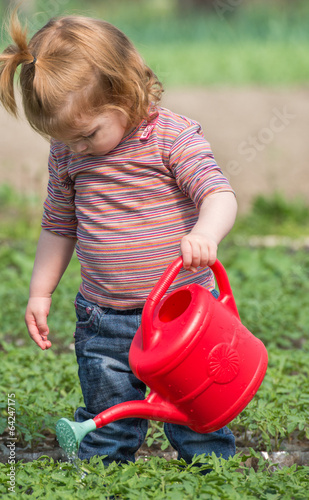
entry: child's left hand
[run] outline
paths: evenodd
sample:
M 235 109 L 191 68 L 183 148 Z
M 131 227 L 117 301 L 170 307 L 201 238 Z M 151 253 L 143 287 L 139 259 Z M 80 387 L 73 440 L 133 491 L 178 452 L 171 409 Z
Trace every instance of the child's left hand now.
M 193 272 L 197 272 L 197 267 L 206 267 L 215 263 L 217 256 L 217 249 L 218 247 L 212 236 L 204 233 L 196 232 L 192 232 L 182 238 L 180 248 L 183 259 L 183 267 L 188 270 L 190 269 Z
M 198 266 L 205 267 L 214 264 L 216 260 L 218 245 L 227 234 L 234 224 L 237 208 L 236 198 L 232 192 L 224 191 L 211 194 L 207 196 L 200 207 L 198 219 L 191 232 L 182 238 L 180 247 L 183 258 L 183 267 L 196 272 Z

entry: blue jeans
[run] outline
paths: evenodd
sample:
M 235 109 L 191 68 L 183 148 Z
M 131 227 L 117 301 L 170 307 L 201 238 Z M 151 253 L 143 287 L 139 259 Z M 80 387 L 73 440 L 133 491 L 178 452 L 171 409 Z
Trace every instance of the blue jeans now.
M 144 400 L 146 388 L 145 384 L 135 377 L 129 366 L 128 355 L 132 340 L 141 322 L 141 309 L 122 311 L 99 307 L 85 300 L 79 292 L 75 301 L 77 320 L 75 338 L 75 347 L 79 370 L 79 376 L 84 399 L 85 407 L 79 407 L 75 413 L 75 421 L 81 422 L 94 417 L 102 411 L 123 401 L 138 400 Z M 103 461 L 106 466 L 114 461 L 124 463 L 135 460 L 135 453 L 143 443 L 147 432 L 148 424 L 147 420 L 138 418 L 129 418 L 116 421 L 86 435 L 80 446 L 79 453 L 79 458 L 88 459 L 96 455 L 105 457 Z M 226 427 L 212 433 L 200 434 L 192 431 L 188 426 L 165 423 L 164 428 L 167 438 L 178 454 L 178 458 L 182 458 L 189 464 L 194 455 L 215 453 L 218 457 L 222 455 L 225 459 L 235 454 L 235 439 L 231 431 Z

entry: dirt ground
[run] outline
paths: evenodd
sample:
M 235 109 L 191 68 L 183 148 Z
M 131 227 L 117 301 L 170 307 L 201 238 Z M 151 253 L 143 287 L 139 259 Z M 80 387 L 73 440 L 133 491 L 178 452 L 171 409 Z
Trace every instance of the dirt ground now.
M 267 195 L 275 191 L 281 192 L 288 198 L 299 196 L 308 199 L 309 181 L 308 159 L 309 155 L 309 88 L 287 89 L 269 89 L 257 88 L 169 89 L 165 92 L 163 105 L 178 113 L 198 120 L 202 125 L 206 137 L 211 144 L 216 159 L 233 186 L 237 195 L 240 211 L 244 212 L 248 209 L 253 198 L 260 193 Z M 0 108 L 0 183 L 10 183 L 19 191 L 38 194 L 43 200 L 46 191 L 47 173 L 48 143 L 34 132 L 23 119 L 17 121 Z

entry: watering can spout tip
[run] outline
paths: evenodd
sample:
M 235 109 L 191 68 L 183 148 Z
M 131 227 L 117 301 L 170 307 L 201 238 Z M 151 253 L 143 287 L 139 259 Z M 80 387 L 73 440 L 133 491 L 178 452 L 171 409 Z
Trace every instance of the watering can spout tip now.
M 58 441 L 62 449 L 69 455 L 71 455 L 77 451 L 80 444 L 85 435 L 90 432 L 96 429 L 96 425 L 93 419 L 88 420 L 83 422 L 72 422 L 65 418 L 61 418 L 56 425 L 56 433 Z

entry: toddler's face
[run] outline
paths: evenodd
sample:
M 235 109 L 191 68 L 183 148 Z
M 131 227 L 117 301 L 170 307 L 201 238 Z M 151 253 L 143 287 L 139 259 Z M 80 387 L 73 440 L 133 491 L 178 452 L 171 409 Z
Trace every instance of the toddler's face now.
M 109 110 L 95 117 L 91 116 L 83 116 L 80 122 L 80 130 L 72 136 L 62 137 L 62 141 L 67 144 L 74 153 L 85 155 L 92 155 L 97 156 L 106 154 L 113 150 L 121 141 L 127 131 L 127 120 L 124 114 L 117 110 Z

